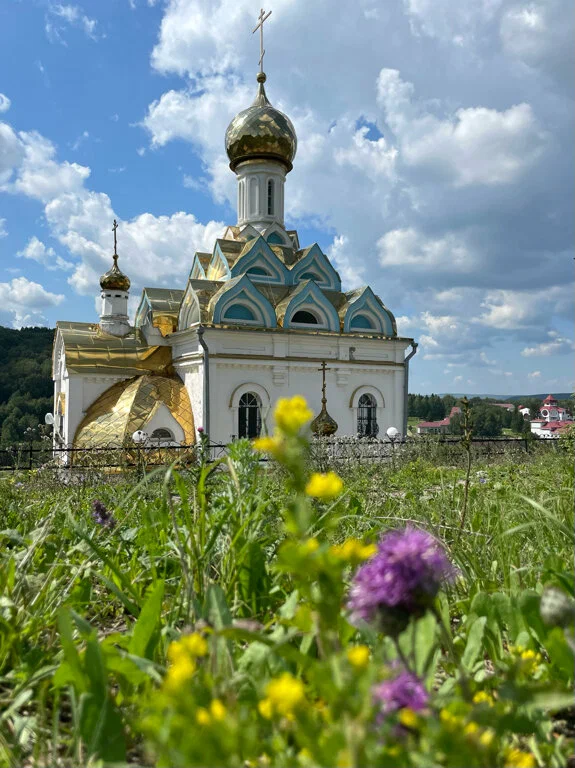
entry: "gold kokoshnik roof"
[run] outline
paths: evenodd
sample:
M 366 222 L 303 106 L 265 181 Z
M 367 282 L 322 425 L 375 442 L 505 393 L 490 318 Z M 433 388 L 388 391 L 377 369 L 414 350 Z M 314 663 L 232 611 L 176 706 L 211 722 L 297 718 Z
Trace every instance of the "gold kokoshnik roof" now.
M 97 324 L 71 322 L 57 322 L 57 334 L 61 334 L 65 352 L 67 370 L 72 373 L 95 374 L 101 373 L 128 376 L 149 372 L 160 373 L 171 373 L 172 351 L 170 346 L 149 346 L 143 334 L 137 327 L 124 337 L 118 337 L 102 332 Z
M 225 139 L 225 146 L 230 162 L 231 169 L 235 170 L 238 164 L 247 160 L 262 159 L 274 159 L 284 164 L 288 172 L 291 170 L 297 147 L 297 139 L 294 127 L 287 116 L 272 106 L 268 99 L 264 88 L 265 74 L 259 73 L 258 78 L 259 86 L 256 98 L 252 105 L 235 116 L 227 128 Z
M 115 384 L 94 401 L 77 430 L 74 440 L 74 447 L 87 448 L 118 446 L 131 441 L 132 434 L 136 431 L 144 428 L 153 417 L 159 408 L 165 405 L 184 431 L 186 445 L 195 443 L 195 433 L 192 409 L 187 391 L 182 381 L 176 376 L 141 375 Z

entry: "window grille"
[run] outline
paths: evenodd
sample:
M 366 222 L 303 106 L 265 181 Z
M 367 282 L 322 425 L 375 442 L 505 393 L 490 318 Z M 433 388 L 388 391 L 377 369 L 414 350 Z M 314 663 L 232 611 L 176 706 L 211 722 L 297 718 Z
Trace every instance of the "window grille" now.
M 261 406 L 259 397 L 250 391 L 242 395 L 239 402 L 238 423 L 238 433 L 240 438 L 254 438 L 259 436 L 261 431 Z
M 358 403 L 358 414 L 357 427 L 359 436 L 368 436 L 373 437 L 377 436 L 379 429 L 377 422 L 377 407 L 375 399 L 371 394 L 364 394 L 360 396 Z

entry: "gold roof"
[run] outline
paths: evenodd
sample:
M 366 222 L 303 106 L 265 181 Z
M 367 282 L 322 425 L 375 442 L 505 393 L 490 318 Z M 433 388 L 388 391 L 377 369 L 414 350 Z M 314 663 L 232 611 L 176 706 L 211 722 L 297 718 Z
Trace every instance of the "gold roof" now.
M 131 437 L 134 432 L 144 428 L 161 406 L 165 405 L 184 431 L 186 445 L 195 443 L 195 433 L 192 409 L 187 391 L 182 381 L 176 376 L 140 375 L 113 385 L 94 401 L 77 430 L 74 440 L 74 448 L 89 448 L 121 445 L 131 441 Z
M 288 172 L 293 168 L 292 164 L 297 148 L 297 139 L 294 127 L 288 117 L 270 104 L 264 88 L 265 74 L 260 72 L 257 77 L 259 84 L 257 96 L 252 105 L 235 116 L 227 128 L 225 142 L 226 151 L 230 160 L 230 169 L 235 170 L 238 164 L 248 160 L 263 159 L 276 160 L 284 164 Z
M 137 327 L 124 337 L 117 337 L 104 333 L 97 324 L 70 322 L 57 322 L 57 333 L 62 337 L 66 358 L 66 366 L 69 372 L 80 373 L 87 375 L 99 373 L 125 375 L 134 375 L 144 372 L 171 373 L 172 354 L 170 346 L 149 346 L 142 332 Z
M 143 291 L 141 303 L 146 299 L 151 311 L 152 321 L 152 325 L 158 328 L 163 336 L 176 332 L 180 305 L 184 294 L 183 290 L 176 289 L 156 288 L 145 287 Z M 143 317 L 139 311 L 136 320 L 136 325 L 140 327 L 143 323 Z

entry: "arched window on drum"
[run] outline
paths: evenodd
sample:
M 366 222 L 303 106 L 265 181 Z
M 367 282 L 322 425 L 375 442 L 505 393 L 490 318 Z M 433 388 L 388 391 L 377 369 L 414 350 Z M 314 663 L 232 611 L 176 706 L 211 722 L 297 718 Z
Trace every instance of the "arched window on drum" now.
M 377 422 L 377 406 L 376 401 L 373 395 L 367 393 L 360 396 L 358 403 L 357 418 L 357 431 L 359 436 L 374 437 L 378 434 L 379 428 Z
M 258 395 L 252 392 L 246 392 L 240 396 L 238 414 L 238 436 L 241 438 L 254 438 L 259 436 L 261 431 L 261 401 Z

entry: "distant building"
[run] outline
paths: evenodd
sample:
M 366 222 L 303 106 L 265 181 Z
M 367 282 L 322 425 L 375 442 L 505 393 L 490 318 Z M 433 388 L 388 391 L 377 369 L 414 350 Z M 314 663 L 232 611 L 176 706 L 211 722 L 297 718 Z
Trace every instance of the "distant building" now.
M 420 422 L 417 426 L 417 434 L 446 434 L 449 430 L 451 419 L 456 415 L 461 414 L 461 409 L 455 405 L 451 410 L 450 415 L 439 421 Z
M 508 411 L 513 411 L 515 407 L 516 406 L 512 403 L 490 403 L 490 405 L 497 407 L 506 409 Z
M 531 428 L 531 432 L 537 436 L 544 439 L 557 439 L 562 431 L 571 423 L 573 423 L 573 418 L 569 412 L 564 408 L 558 406 L 558 402 L 552 395 L 548 395 L 542 403 L 538 416 L 530 421 Z

